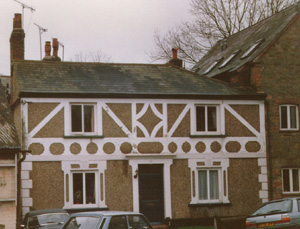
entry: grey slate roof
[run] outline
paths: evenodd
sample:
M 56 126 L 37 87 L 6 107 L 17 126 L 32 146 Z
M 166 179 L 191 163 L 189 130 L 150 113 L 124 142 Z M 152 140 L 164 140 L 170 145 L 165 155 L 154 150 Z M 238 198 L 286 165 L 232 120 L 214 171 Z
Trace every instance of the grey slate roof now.
M 299 15 L 300 7 L 299 2 L 297 5 L 293 5 L 268 18 L 261 21 L 227 38 L 228 48 L 222 51 L 221 48 L 221 41 L 217 42 L 215 46 L 193 67 L 193 71 L 194 71 L 202 75 L 206 75 L 207 77 L 211 77 L 227 72 L 232 72 L 238 69 L 242 66 L 252 61 L 266 49 L 274 39 L 276 39 L 286 27 L 295 17 Z M 247 50 L 250 46 L 260 39 L 264 39 L 260 44 L 247 58 L 241 59 L 242 56 Z M 221 68 L 220 67 L 223 61 L 232 54 L 235 50 L 240 50 L 239 54 L 232 59 L 225 67 Z M 214 64 L 212 63 L 222 58 L 224 59 L 209 72 L 205 73 L 208 68 Z
M 13 121 L 13 117 L 9 106 L 8 103 L 5 92 L 4 88 L 1 83 L 0 86 L 0 149 L 19 149 L 21 148 L 18 137 L 17 132 L 15 125 Z
M 252 91 L 239 89 L 230 86 L 226 83 L 200 76 L 195 73 L 168 65 L 134 64 L 94 63 L 63 62 L 57 61 L 21 61 L 13 63 L 13 76 L 17 79 L 20 97 L 118 97 L 163 98 L 163 97 L 182 98 L 213 96 L 225 98 L 230 97 L 246 98 L 261 96 Z

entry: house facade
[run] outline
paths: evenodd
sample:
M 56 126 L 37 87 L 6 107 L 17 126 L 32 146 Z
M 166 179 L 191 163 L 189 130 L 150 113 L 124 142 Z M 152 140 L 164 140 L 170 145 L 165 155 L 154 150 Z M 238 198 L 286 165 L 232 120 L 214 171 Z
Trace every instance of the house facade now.
M 218 42 L 195 67 L 195 71 L 204 76 L 221 80 L 243 87 L 251 87 L 260 92 L 266 93 L 266 101 L 265 105 L 266 111 L 267 152 L 269 176 L 269 199 L 278 199 L 287 197 L 300 196 L 299 180 L 300 164 L 299 158 L 300 152 L 299 113 L 300 97 L 298 84 L 300 83 L 299 77 L 300 67 L 299 62 L 300 34 L 299 3 L 295 4 L 268 18 L 226 39 L 226 48 L 223 41 Z
M 204 77 L 174 65 L 126 64 L 62 62 L 56 55 L 58 46 L 55 40 L 53 44 L 53 56 L 49 55 L 52 46 L 46 45 L 46 57 L 41 61 L 30 61 L 15 57 L 12 63 L 11 105 L 23 148 L 32 152 L 22 164 L 22 206 L 23 214 L 33 209 L 64 208 L 70 212 L 94 210 L 116 210 L 135 211 L 144 213 L 152 223 L 161 223 L 168 219 L 212 218 L 236 216 L 244 216 L 268 199 L 264 93 L 233 87 L 226 83 Z M 25 49 L 14 45 L 11 39 L 12 51 Z

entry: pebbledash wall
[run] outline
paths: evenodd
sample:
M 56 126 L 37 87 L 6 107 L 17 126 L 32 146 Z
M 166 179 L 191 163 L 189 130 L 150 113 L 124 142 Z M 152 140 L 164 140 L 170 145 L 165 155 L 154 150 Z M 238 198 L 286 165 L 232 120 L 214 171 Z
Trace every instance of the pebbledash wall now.
M 34 98 L 22 98 L 14 110 L 14 116 L 24 147 L 30 149 L 31 153 L 22 164 L 22 205 L 23 215 L 30 210 L 47 208 L 84 209 L 94 208 L 99 209 L 139 211 L 139 181 L 135 178 L 140 164 L 163 164 L 164 217 L 179 218 L 247 215 L 263 202 L 268 200 L 264 102 L 255 100 L 211 100 L 133 99 L 94 99 Z M 95 108 L 95 136 L 75 136 L 71 134 L 71 116 L 70 105 L 77 104 L 93 104 Z M 72 173 L 92 171 L 96 173 L 96 202 L 91 204 L 73 204 Z M 217 105 L 217 125 L 219 129 L 219 135 L 197 135 L 195 128 L 195 106 L 200 105 Z M 199 199 L 198 171 L 202 169 L 218 169 L 220 199 L 216 202 L 203 201 Z

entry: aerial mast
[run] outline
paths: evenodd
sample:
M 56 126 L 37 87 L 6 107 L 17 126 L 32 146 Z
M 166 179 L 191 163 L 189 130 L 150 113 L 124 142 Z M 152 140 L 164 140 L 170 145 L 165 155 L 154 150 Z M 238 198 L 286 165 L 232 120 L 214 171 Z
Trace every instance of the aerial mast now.
M 36 25 L 38 27 L 39 31 L 40 46 L 40 59 L 42 59 L 42 48 L 41 39 L 41 35 L 43 32 L 47 32 L 47 29 L 43 28 L 37 24 L 35 22 L 34 25 Z
M 28 6 L 25 4 L 17 0 L 13 0 L 18 3 L 22 6 L 22 27 L 24 30 L 23 24 L 24 26 L 24 9 L 26 8 L 31 10 L 32 12 L 36 10 L 32 7 Z

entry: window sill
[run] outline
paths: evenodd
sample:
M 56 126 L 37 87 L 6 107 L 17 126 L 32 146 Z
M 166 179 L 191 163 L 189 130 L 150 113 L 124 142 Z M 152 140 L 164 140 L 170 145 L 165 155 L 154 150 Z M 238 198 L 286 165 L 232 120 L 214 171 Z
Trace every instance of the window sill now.
M 102 135 L 65 135 L 64 138 L 68 139 L 77 138 L 81 138 L 83 139 L 87 138 L 85 139 L 98 138 L 104 138 L 104 136 Z
M 228 206 L 232 204 L 230 202 L 224 203 L 226 202 L 220 202 L 218 203 L 196 203 L 190 204 L 187 206 L 192 207 L 202 207 L 204 206 L 209 207 L 224 206 Z
M 225 138 L 226 136 L 227 135 L 218 134 L 214 135 L 212 134 L 208 134 L 206 135 L 190 135 L 190 138 Z
M 87 208 L 75 208 L 63 209 L 65 210 L 69 213 L 83 212 L 94 211 L 106 211 L 110 209 L 106 207 L 104 208 L 98 208 L 92 207 L 94 208 L 89 208 L 85 207 Z

